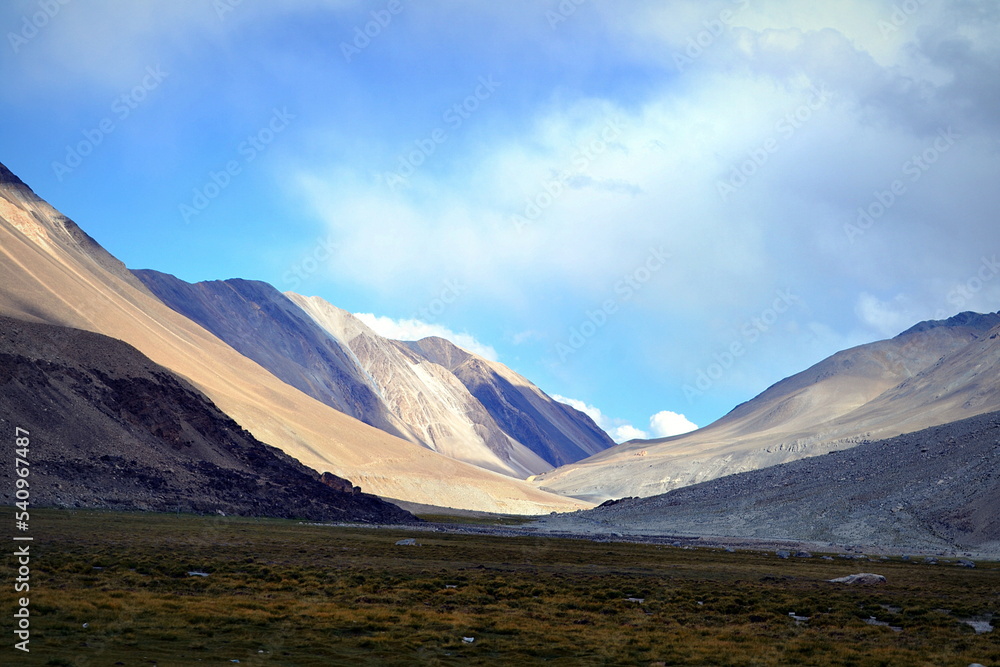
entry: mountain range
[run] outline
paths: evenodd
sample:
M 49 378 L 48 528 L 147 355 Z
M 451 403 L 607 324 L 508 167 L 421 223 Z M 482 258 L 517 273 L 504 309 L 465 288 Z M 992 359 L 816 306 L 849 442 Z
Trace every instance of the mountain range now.
M 513 513 L 543 513 L 587 507 L 584 503 L 539 490 L 522 481 L 444 455 L 364 423 L 288 384 L 199 324 L 166 305 L 121 263 L 71 221 L 43 200 L 4 166 L 0 168 L 0 314 L 24 321 L 51 324 L 94 332 L 129 343 L 152 361 L 182 377 L 259 441 L 278 448 L 315 471 L 330 472 L 382 497 L 404 499 L 424 504 Z M 44 423 L 32 425 L 44 432 Z
M 883 440 L 863 443 L 854 448 L 704 482 L 650 497 L 610 501 L 597 509 L 543 518 L 538 526 L 541 530 L 602 535 L 612 534 L 738 538 L 767 543 L 774 540 L 816 543 L 837 548 L 874 548 L 895 553 L 956 553 L 990 557 L 1000 554 L 1000 412 L 993 412 Z
M 578 462 L 532 478 L 539 488 L 596 502 L 614 498 L 651 496 L 689 485 L 855 446 L 862 441 L 890 437 L 1000 409 L 1000 314 L 963 313 L 946 320 L 923 322 L 895 337 L 842 351 L 776 384 L 707 427 L 672 438 L 627 442 Z
M 521 400 L 518 389 L 492 369 L 490 363 L 440 338 L 407 345 L 381 337 L 354 316 L 317 297 L 308 298 L 294 293 L 283 294 L 265 282 L 241 280 L 212 281 L 190 284 L 169 275 L 149 270 L 132 272 L 164 303 L 202 326 L 282 380 L 334 408 L 390 434 L 485 469 L 520 478 L 583 458 L 615 444 L 584 413 L 554 401 L 521 377 L 518 383 L 544 407 L 529 414 L 512 414 L 508 406 Z M 466 367 L 484 372 L 464 373 L 464 380 L 445 364 L 452 358 L 462 358 Z M 471 393 L 467 383 L 489 393 L 491 399 L 486 405 Z M 510 434 L 527 435 L 523 442 Z
M 698 531 L 747 535 L 996 549 L 995 511 L 993 481 L 1000 372 L 1000 314 L 962 313 L 946 320 L 922 322 L 893 338 L 847 349 L 775 384 L 709 426 L 680 436 L 615 445 L 589 416 L 552 398 L 505 365 L 481 357 L 439 337 L 403 342 L 382 337 L 354 315 L 318 297 L 280 291 L 265 282 L 235 279 L 189 283 L 164 272 L 128 268 L 0 164 L 0 407 L 6 420 L 37 435 L 41 501 L 52 505 L 237 513 L 385 522 L 414 520 L 385 499 L 418 505 L 515 514 L 568 513 L 549 522 L 560 530 Z M 599 502 L 626 499 L 585 513 Z

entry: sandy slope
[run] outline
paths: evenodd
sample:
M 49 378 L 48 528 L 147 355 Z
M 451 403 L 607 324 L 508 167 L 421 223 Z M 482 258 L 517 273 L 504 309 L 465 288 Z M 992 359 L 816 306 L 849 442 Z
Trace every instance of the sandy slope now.
M 194 323 L 171 310 L 146 291 L 125 268 L 71 222 L 40 199 L 4 168 L 0 168 L 0 314 L 96 331 L 132 344 L 149 358 L 187 378 L 262 442 L 273 444 L 313 468 L 346 477 L 369 492 L 429 504 L 499 512 L 534 513 L 577 508 L 579 503 L 549 494 L 521 482 L 456 461 L 372 428 L 323 404 L 284 383 Z M 39 441 L 44 442 L 44 424 L 38 424 Z
M 863 439 L 885 438 L 999 409 L 1000 343 L 989 330 L 1000 322 L 998 315 L 976 316 L 970 313 L 943 322 L 922 324 L 892 339 L 845 350 L 777 384 L 714 423 L 698 431 L 668 439 L 630 442 L 532 479 L 541 488 L 596 501 L 632 496 L 651 496 L 691 484 L 854 446 Z

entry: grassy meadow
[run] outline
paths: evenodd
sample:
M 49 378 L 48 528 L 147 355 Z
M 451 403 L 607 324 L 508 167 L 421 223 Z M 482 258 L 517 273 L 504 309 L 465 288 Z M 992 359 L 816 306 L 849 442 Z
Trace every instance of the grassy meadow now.
M 46 509 L 32 513 L 31 654 L 14 651 L 11 614 L 0 664 L 9 665 L 241 665 L 835 665 L 1000 665 L 1000 631 L 978 635 L 960 619 L 1000 613 L 1000 564 L 979 562 L 977 569 L 896 559 L 884 562 L 778 558 L 771 554 L 537 538 L 503 538 L 416 531 L 301 525 L 294 521 Z M 866 570 L 887 576 L 887 585 L 855 588 L 827 583 L 827 579 Z M 3 608 L 14 609 L 13 585 L 3 586 Z M 13 580 L 11 555 L 3 563 L 6 582 Z M 397 540 L 413 536 L 421 546 L 395 546 Z M 871 617 L 903 630 L 868 624 Z

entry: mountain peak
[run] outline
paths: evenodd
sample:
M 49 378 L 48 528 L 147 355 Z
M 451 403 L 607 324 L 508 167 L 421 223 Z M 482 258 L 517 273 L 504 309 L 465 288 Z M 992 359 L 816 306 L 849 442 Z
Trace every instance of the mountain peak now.
M 985 332 L 1000 324 L 1000 312 L 983 314 L 970 311 L 966 311 L 944 320 L 932 320 L 922 321 L 898 335 L 897 338 L 916 333 L 923 332 L 940 327 L 966 327 Z
M 0 163 L 0 184 L 8 184 L 19 185 L 25 187 L 27 187 L 25 183 L 5 166 L 4 164 Z
M 22 201 L 36 203 L 41 201 L 37 194 L 15 174 L 8 168 L 4 164 L 0 163 L 0 190 L 10 193 L 15 193 L 14 197 Z
M 409 348 L 429 360 L 453 371 L 471 358 L 479 358 L 471 353 L 452 342 L 439 336 L 430 336 L 416 341 L 408 341 L 403 343 Z

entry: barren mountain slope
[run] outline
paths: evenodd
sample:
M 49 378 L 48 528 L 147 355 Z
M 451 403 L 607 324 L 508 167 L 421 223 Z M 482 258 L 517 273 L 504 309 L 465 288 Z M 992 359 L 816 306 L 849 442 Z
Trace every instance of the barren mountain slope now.
M 502 431 L 489 413 L 447 369 L 423 359 L 403 345 L 380 336 L 351 314 L 319 298 L 288 293 L 287 296 L 351 354 L 357 366 L 368 379 L 387 413 L 406 428 L 412 439 L 446 455 L 495 471 L 523 477 L 554 467 Z
M 852 449 L 722 478 L 647 498 L 623 500 L 594 510 L 542 520 L 543 529 L 575 532 L 713 536 L 791 540 L 877 547 L 905 552 L 971 552 L 996 557 L 1000 552 L 1000 415 L 994 412 L 880 441 L 864 443 Z
M 871 423 L 893 419 L 908 431 L 914 424 L 943 423 L 961 414 L 975 414 L 1000 409 L 1000 323 L 992 329 L 974 340 L 968 345 L 902 382 L 849 416 L 852 420 Z
M 195 323 L 172 310 L 146 291 L 123 266 L 5 169 L 0 172 L 0 314 L 94 331 L 128 342 L 153 361 L 183 376 L 262 442 L 274 445 L 311 467 L 345 477 L 373 493 L 422 503 L 505 512 L 531 513 L 572 508 L 576 503 L 532 488 L 524 483 L 450 459 L 385 433 L 349 417 L 287 385 Z
M 137 510 L 185 511 L 311 519 L 324 521 L 407 522 L 414 519 L 405 512 L 375 496 L 355 492 L 347 480 L 321 476 L 275 448 L 260 443 L 190 385 L 166 369 L 151 362 L 130 345 L 99 334 L 45 324 L 31 323 L 0 316 L 0 421 L 8 433 L 19 427 L 30 433 L 31 495 L 33 504 Z M 13 484 L 7 486 L 6 503 L 13 503 Z
M 687 485 L 852 446 L 864 438 L 888 437 L 999 408 L 996 392 L 990 392 L 997 372 L 980 366 L 982 395 L 977 403 L 941 403 L 929 410 L 933 388 L 890 401 L 893 389 L 936 365 L 949 368 L 960 364 L 969 345 L 989 343 L 988 331 L 1000 322 L 1000 316 L 966 313 L 944 321 L 924 323 L 894 338 L 842 351 L 810 368 L 780 382 L 707 427 L 682 436 L 652 441 L 633 441 L 533 479 L 542 488 L 594 501 L 631 496 L 649 496 Z M 976 364 L 964 375 L 956 374 L 955 382 L 969 382 Z
M 156 296 L 171 308 L 206 328 L 242 354 L 257 362 L 280 379 L 334 408 L 393 435 L 405 436 L 349 353 L 285 296 L 265 282 L 237 279 L 188 283 L 168 274 L 147 270 L 134 270 L 133 274 Z
M 564 465 L 612 447 L 614 443 L 606 433 L 597 426 L 589 416 L 569 406 L 554 400 L 529 381 L 501 364 L 487 360 L 466 351 L 442 338 L 430 337 L 419 341 L 402 343 L 420 356 L 447 369 L 461 381 L 472 395 L 482 403 L 504 431 L 554 465 Z

